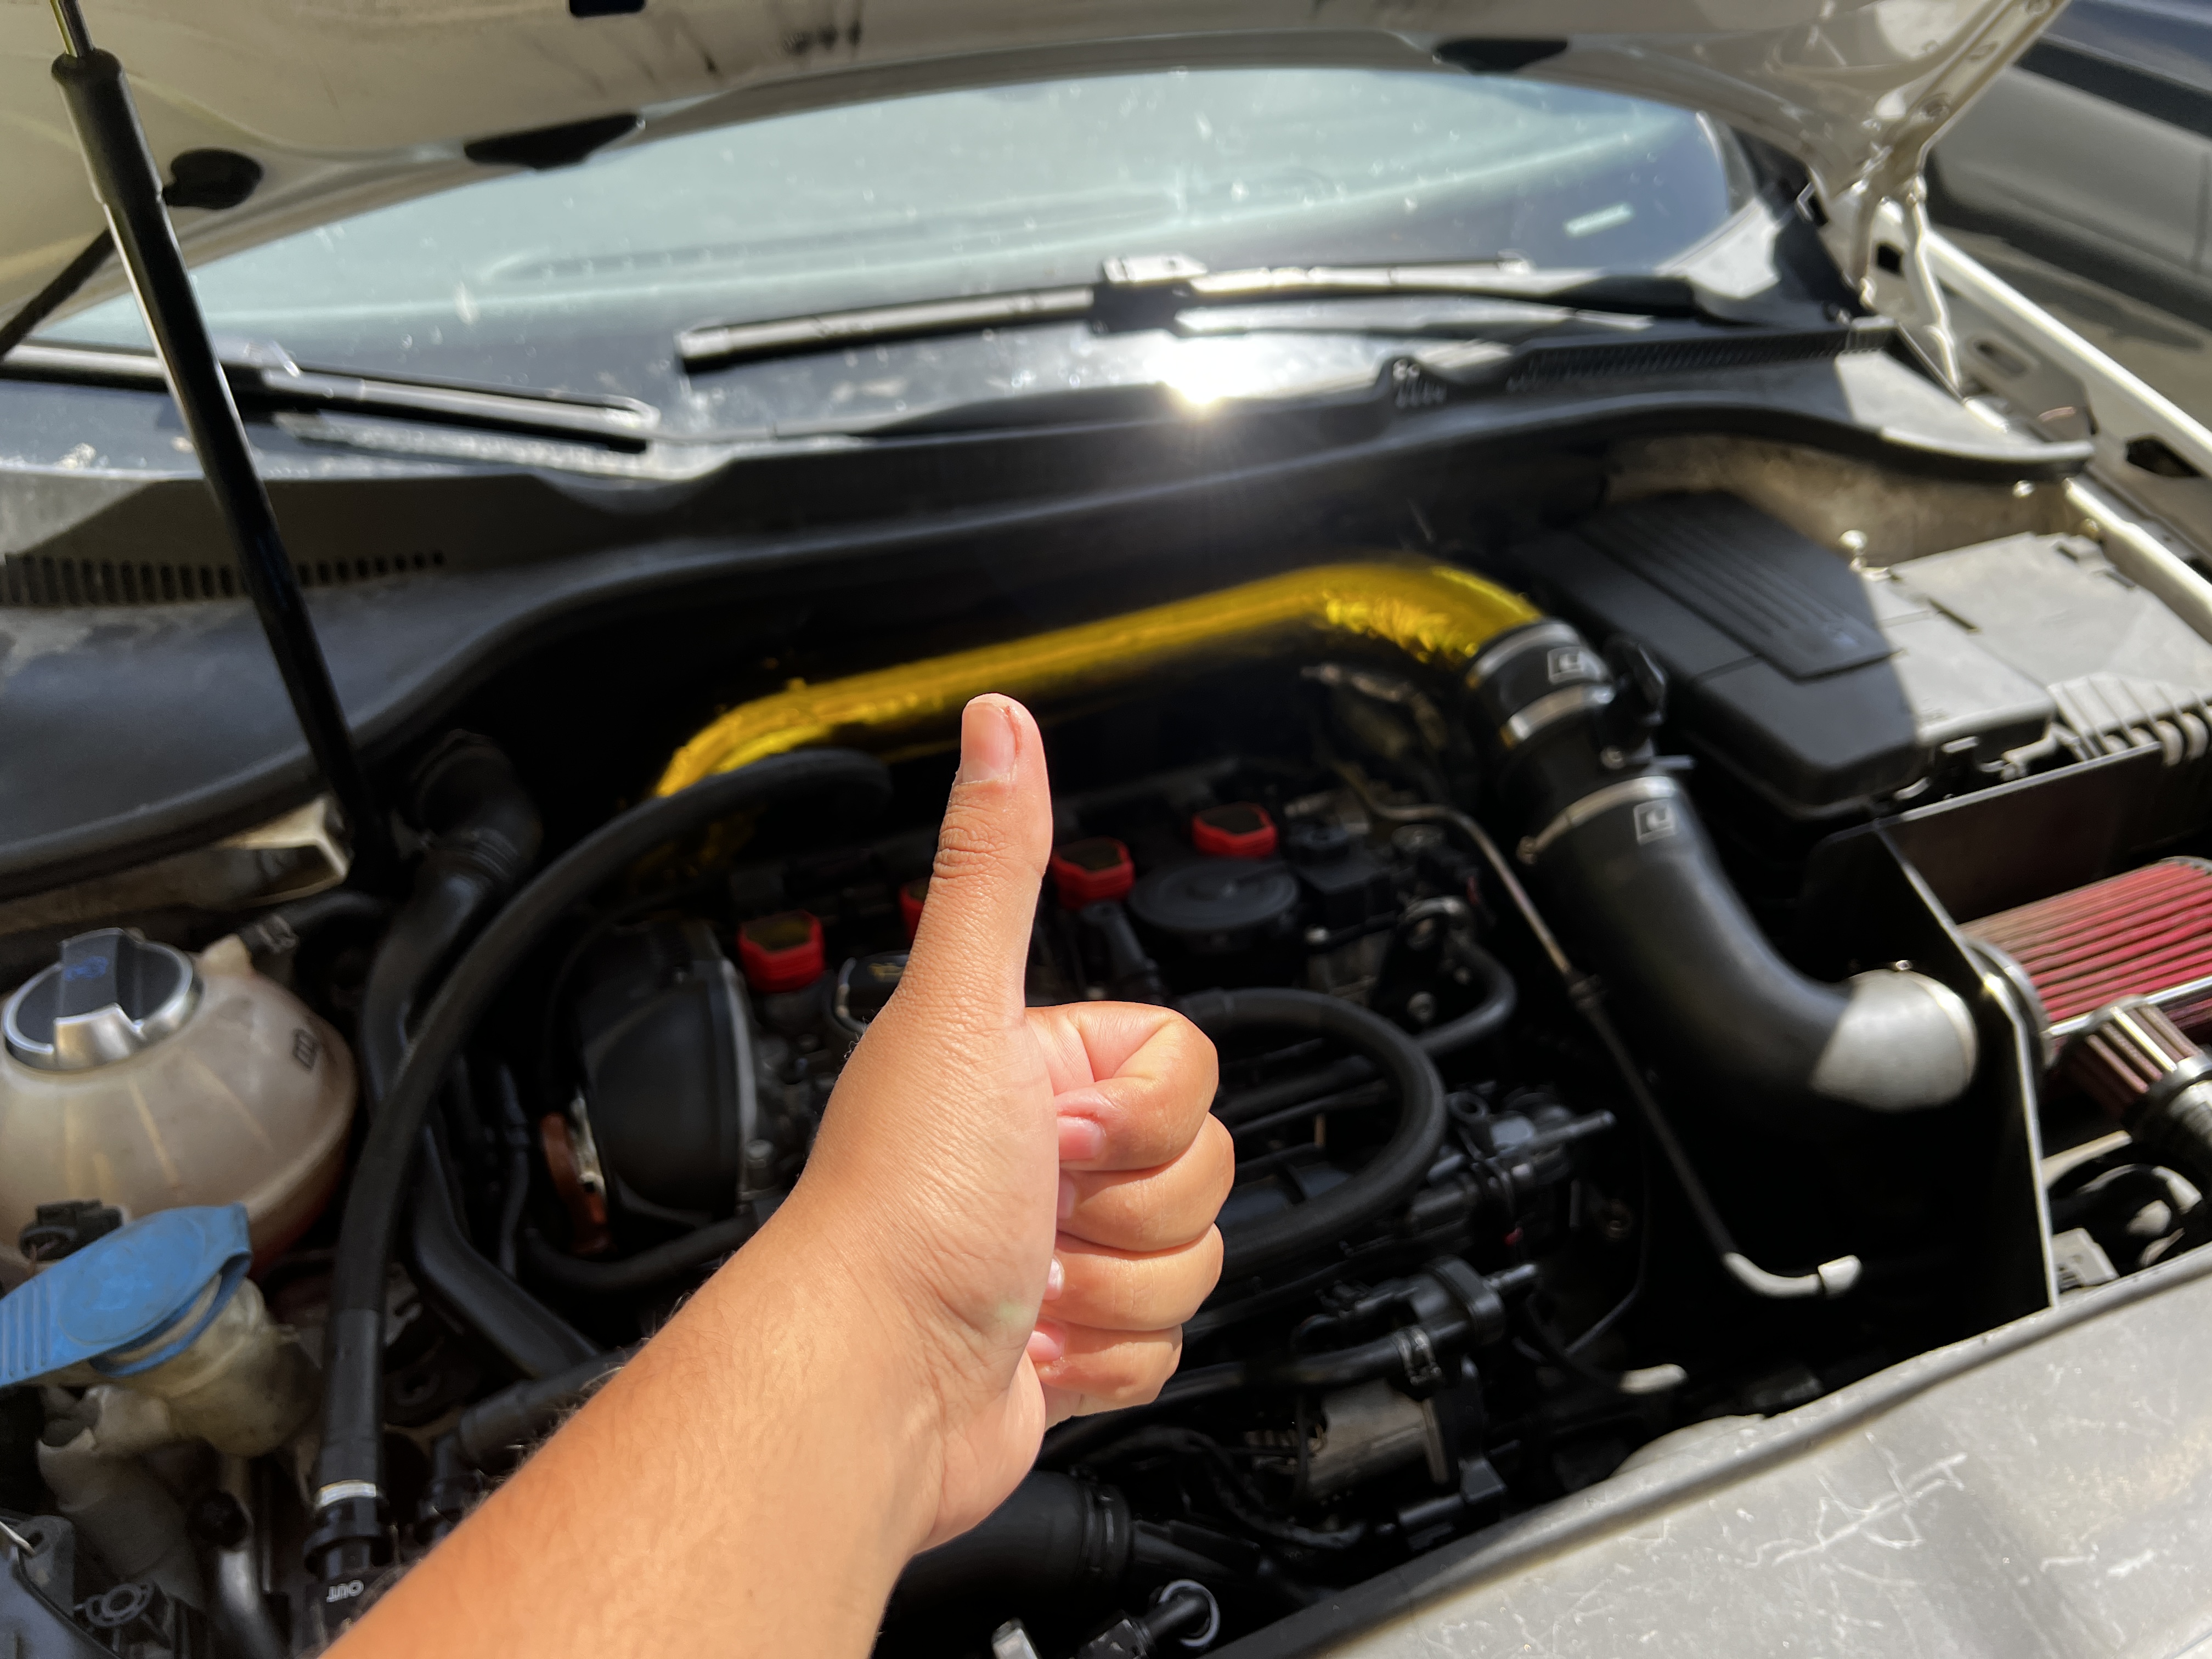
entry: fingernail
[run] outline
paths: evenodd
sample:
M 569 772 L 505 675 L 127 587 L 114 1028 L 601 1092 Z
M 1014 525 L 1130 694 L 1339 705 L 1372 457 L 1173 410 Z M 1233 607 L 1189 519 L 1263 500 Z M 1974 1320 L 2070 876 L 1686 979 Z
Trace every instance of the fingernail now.
M 1069 1176 L 1064 1175 L 1060 1177 L 1057 1202 L 1057 1219 L 1065 1220 L 1072 1217 L 1077 1202 L 1078 1192 L 1076 1182 Z
M 1042 1299 L 1047 1302 L 1057 1300 L 1063 1292 L 1065 1282 L 1065 1269 L 1061 1260 L 1056 1254 L 1052 1259 L 1049 1266 Z
M 988 695 L 969 701 L 963 712 L 962 728 L 962 753 L 957 781 L 965 783 L 988 782 L 1006 777 L 1014 769 L 1017 744 L 1013 721 L 1004 698 Z
M 1034 1364 L 1042 1366 L 1060 1359 L 1065 1352 L 1065 1340 L 1061 1328 L 1053 1322 L 1039 1322 L 1028 1339 L 1026 1352 Z
M 1105 1149 L 1106 1135 L 1103 1126 L 1091 1119 L 1062 1115 L 1058 1120 L 1059 1157 L 1062 1162 L 1079 1163 L 1091 1161 L 1101 1156 Z

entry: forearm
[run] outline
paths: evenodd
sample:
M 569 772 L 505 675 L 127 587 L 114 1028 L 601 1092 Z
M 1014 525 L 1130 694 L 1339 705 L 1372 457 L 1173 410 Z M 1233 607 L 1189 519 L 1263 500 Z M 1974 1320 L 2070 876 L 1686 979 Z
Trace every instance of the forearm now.
M 927 1530 L 936 1495 L 924 1445 L 927 1402 L 897 1357 L 874 1352 L 884 1326 L 867 1304 L 868 1288 L 836 1267 L 837 1252 L 804 1212 L 791 1207 L 719 1273 L 592 1402 L 364 1619 L 356 1641 L 407 1653 L 584 1655 L 693 1650 L 706 1627 L 735 1633 L 738 1652 L 863 1655 L 898 1571 Z

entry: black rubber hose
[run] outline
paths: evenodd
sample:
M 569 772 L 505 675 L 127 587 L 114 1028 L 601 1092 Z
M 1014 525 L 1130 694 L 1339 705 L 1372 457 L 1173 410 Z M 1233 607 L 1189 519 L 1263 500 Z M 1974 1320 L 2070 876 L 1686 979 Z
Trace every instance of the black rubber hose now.
M 1232 1282 L 1313 1249 L 1332 1246 L 1364 1224 L 1400 1206 L 1423 1181 L 1449 1127 L 1443 1087 L 1434 1064 L 1413 1038 L 1377 1014 L 1334 996 L 1285 988 L 1202 993 L 1183 1000 L 1182 1011 L 1216 1042 L 1234 1033 L 1279 1030 L 1336 1041 L 1353 1048 L 1395 1089 L 1399 1099 L 1398 1121 L 1389 1139 L 1360 1171 L 1318 1196 L 1225 1233 L 1222 1280 Z
M 580 1404 L 636 1353 L 636 1346 L 600 1353 L 552 1376 L 512 1384 L 464 1409 L 451 1433 L 459 1459 L 469 1467 L 483 1468 L 511 1448 L 529 1443 L 553 1426 L 563 1414 Z
M 1481 981 L 1481 993 L 1474 1006 L 1449 1022 L 1414 1035 L 1413 1041 L 1431 1059 L 1438 1060 L 1497 1034 L 1510 1021 L 1517 1006 L 1517 988 L 1509 971 L 1487 952 L 1470 947 L 1464 952 Z M 1352 1055 L 1317 1071 L 1224 1097 L 1215 1109 L 1224 1122 L 1235 1127 L 1324 1095 L 1338 1093 L 1376 1077 L 1375 1066 L 1364 1058 Z
M 600 1346 L 564 1321 L 477 1250 L 467 1236 L 453 1202 L 443 1150 L 426 1127 L 418 1146 L 419 1169 L 409 1214 L 409 1261 L 420 1283 L 526 1378 L 544 1378 L 597 1353 Z
M 1559 837 L 1542 855 L 1540 868 L 1574 933 L 1589 943 L 1596 967 L 1652 1031 L 1694 1056 L 1700 1071 L 1730 1085 L 1729 1098 L 1745 1106 L 1808 1108 L 1824 1101 L 1892 1113 L 1925 1108 L 1954 1098 L 1972 1078 L 1977 1041 L 1971 1017 L 1954 993 L 1920 974 L 1882 969 L 1838 985 L 1814 981 L 1785 962 L 1757 927 L 1723 873 L 1705 832 L 1680 797 L 1670 836 L 1652 839 L 1626 805 L 1601 813 Z
M 497 1072 L 502 1139 L 507 1155 L 497 1235 L 497 1261 L 501 1272 L 514 1277 L 518 1272 L 517 1240 L 529 1193 L 531 1133 L 511 1068 L 502 1063 Z
M 409 896 L 386 931 L 371 964 L 362 999 L 358 1039 L 363 1073 L 373 1102 L 387 1096 L 407 1054 L 415 1006 L 485 909 L 513 890 L 537 858 L 542 836 L 537 811 L 507 757 L 483 738 L 455 732 L 416 770 L 412 817 L 429 840 Z
M 445 1073 L 516 969 L 573 905 L 655 848 L 744 811 L 799 796 L 842 791 L 867 812 L 880 810 L 891 793 L 889 773 L 879 761 L 851 750 L 822 750 L 770 757 L 736 771 L 708 777 L 674 795 L 650 799 L 607 823 L 546 868 L 485 928 L 447 975 L 368 1130 L 347 1194 L 331 1285 L 323 1443 L 316 1465 L 318 1527 L 308 1545 L 311 1565 L 319 1572 L 368 1565 L 381 1539 L 381 1330 L 385 1278 L 419 1132 Z
M 261 957 L 296 949 L 309 935 L 331 922 L 337 920 L 380 921 L 392 909 L 386 898 L 341 886 L 271 908 L 239 928 L 237 936 L 252 956 Z
M 1451 1020 L 1419 1033 L 1414 1039 L 1425 1053 L 1437 1060 L 1497 1034 L 1510 1019 L 1517 1006 L 1517 988 L 1508 969 L 1487 952 L 1472 946 L 1463 946 L 1459 952 L 1481 981 L 1481 992 L 1474 1006 Z
M 1171 1376 L 1152 1402 L 1074 1419 L 1050 1430 L 1039 1453 L 1040 1462 L 1060 1465 L 1079 1460 L 1139 1423 L 1180 1408 L 1253 1389 L 1291 1392 L 1336 1389 L 1384 1377 L 1407 1376 L 1410 1352 L 1402 1329 L 1349 1347 L 1313 1354 L 1228 1361 Z
M 535 807 L 506 756 L 483 738 L 456 732 L 437 747 L 416 774 L 412 818 L 429 839 L 409 896 L 386 930 L 370 966 L 357 1026 L 364 1093 L 373 1116 L 380 1110 L 407 1054 L 413 1011 L 424 992 L 483 916 L 516 885 L 537 856 L 541 831 Z M 408 1225 L 410 1264 L 421 1285 L 526 1377 L 544 1376 L 590 1357 L 598 1347 L 475 1250 L 456 1212 L 442 1150 L 427 1124 L 420 1133 L 419 1170 Z
M 1404 1370 L 1407 1353 L 1401 1339 L 1394 1333 L 1342 1349 L 1266 1359 L 1235 1361 L 1203 1368 L 1174 1378 L 1163 1389 L 1158 1404 L 1168 1408 L 1252 1387 L 1291 1391 L 1336 1389 Z
M 520 1262 L 530 1273 L 574 1292 L 599 1296 L 634 1294 L 654 1288 L 742 1247 L 756 1228 L 749 1206 L 732 1218 L 706 1224 L 677 1238 L 619 1260 L 602 1261 L 582 1259 L 558 1250 L 534 1227 L 526 1224 L 520 1236 Z
M 890 1601 L 888 1616 L 895 1621 L 983 1593 L 1016 1610 L 1061 1605 L 1067 1597 L 1102 1601 L 1121 1589 L 1132 1561 L 1135 1527 L 1127 1501 L 1115 1489 L 1054 1473 L 1033 1470 L 998 1508 L 969 1531 L 913 1558 L 901 1574 Z
M 1813 980 L 1784 960 L 1758 927 L 1725 875 L 1692 802 L 1650 744 L 1665 679 L 1641 647 L 1615 641 L 1626 668 L 1621 677 L 1566 623 L 1546 620 L 1514 631 L 1485 647 L 1466 678 L 1471 722 L 1487 733 L 1498 790 L 1524 828 L 1518 858 L 1540 872 L 1594 967 L 1656 1037 L 1684 1053 L 1723 1100 L 1772 1125 L 1811 1121 L 1838 1108 L 1900 1113 L 1942 1104 L 1962 1094 L 1974 1076 L 1978 1043 L 1972 1017 L 1956 992 L 1924 974 L 1882 968 L 1836 985 Z

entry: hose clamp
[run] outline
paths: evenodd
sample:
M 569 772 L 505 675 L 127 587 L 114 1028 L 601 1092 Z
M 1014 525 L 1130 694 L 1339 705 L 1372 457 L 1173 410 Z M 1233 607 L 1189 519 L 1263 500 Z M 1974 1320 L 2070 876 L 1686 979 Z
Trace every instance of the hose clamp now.
M 1613 701 L 1614 692 L 1610 684 L 1583 683 L 1539 697 L 1512 715 L 1499 730 L 1499 738 L 1506 749 L 1516 748 L 1551 726 L 1576 714 L 1603 709 Z
M 1464 688 L 1472 692 L 1496 676 L 1510 662 L 1529 649 L 1585 647 L 1579 633 L 1568 623 L 1553 619 L 1534 623 L 1515 631 L 1475 656 L 1463 678 Z
M 314 1507 L 318 1511 L 357 1498 L 380 1502 L 383 1497 L 378 1482 L 364 1480 L 347 1480 L 329 1483 L 316 1490 Z
M 2212 1074 L 2212 1058 L 2201 1052 L 2183 1057 L 2170 1071 L 2153 1082 L 2136 1105 L 2136 1121 L 2165 1109 L 2183 1094 L 2205 1082 Z
M 1193 1651 L 1203 1650 L 1219 1633 L 1222 1615 L 1218 1601 L 1211 1589 L 1197 1581 L 1187 1578 L 1173 1581 L 1164 1585 L 1151 1598 L 1153 1608 L 1162 1607 L 1179 1594 L 1193 1591 L 1203 1598 L 1207 1610 L 1207 1621 L 1194 1632 L 1177 1638 L 1182 1647 Z
M 1533 866 L 1556 840 L 1619 806 L 1645 803 L 1672 802 L 1680 796 L 1679 786 L 1670 775 L 1654 774 L 1605 786 L 1564 808 L 1535 835 L 1523 838 L 1516 849 L 1522 863 Z M 1638 830 L 1638 842 L 1663 838 L 1679 832 L 1680 814 L 1670 807 L 1662 813 L 1639 813 Z
M 1436 1391 L 1447 1379 L 1432 1338 L 1425 1328 L 1417 1324 L 1391 1332 L 1394 1345 L 1397 1348 L 1406 1387 L 1418 1396 Z

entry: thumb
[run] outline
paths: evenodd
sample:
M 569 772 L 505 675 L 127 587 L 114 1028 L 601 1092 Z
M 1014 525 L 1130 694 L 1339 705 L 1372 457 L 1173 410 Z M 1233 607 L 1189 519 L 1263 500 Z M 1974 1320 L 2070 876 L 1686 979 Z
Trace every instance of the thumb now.
M 963 714 L 960 764 L 945 814 L 927 896 L 900 989 L 960 1016 L 963 1024 L 992 1018 L 1020 1019 L 1029 943 L 1051 842 L 1052 823 L 1048 781 L 1040 732 L 1030 712 L 1012 699 L 993 693 L 969 702 Z

